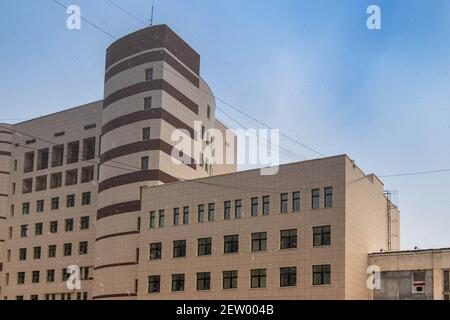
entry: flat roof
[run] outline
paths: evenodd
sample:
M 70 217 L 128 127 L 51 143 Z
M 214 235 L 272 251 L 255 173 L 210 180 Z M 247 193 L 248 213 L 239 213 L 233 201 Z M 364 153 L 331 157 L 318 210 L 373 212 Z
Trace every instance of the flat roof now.
M 450 247 L 447 247 L 443 248 L 435 248 L 425 249 L 409 250 L 397 251 L 381 252 L 371 253 L 368 255 L 372 257 L 377 256 L 398 255 L 417 254 L 433 253 L 446 252 L 450 252 Z

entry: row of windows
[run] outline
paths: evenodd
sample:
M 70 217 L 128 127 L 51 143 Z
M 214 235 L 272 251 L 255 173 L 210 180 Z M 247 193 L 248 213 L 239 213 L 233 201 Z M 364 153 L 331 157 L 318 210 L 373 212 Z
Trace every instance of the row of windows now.
M 73 293 L 64 293 L 60 294 L 45 294 L 44 296 L 45 300 L 57 300 L 57 297 L 60 297 L 60 300 L 72 300 Z M 76 300 L 87 300 L 88 298 L 88 292 L 77 292 L 75 298 L 76 296 Z M 31 295 L 29 300 L 39 300 L 39 295 Z M 24 300 L 24 296 L 20 295 L 16 296 L 16 300 Z M 6 301 L 6 296 L 5 299 Z
M 315 286 L 331 285 L 331 265 L 314 265 L 312 268 L 312 284 Z M 279 287 L 297 287 L 297 267 L 292 266 L 290 267 L 283 267 L 279 269 Z M 250 288 L 267 288 L 267 269 L 252 269 L 250 272 Z M 222 289 L 238 289 L 238 270 L 222 271 Z M 206 291 L 211 289 L 211 272 L 202 272 L 196 274 L 196 291 Z M 171 291 L 176 292 L 185 291 L 185 283 L 186 279 L 185 274 L 171 274 Z M 148 278 L 148 293 L 157 293 L 161 291 L 161 275 L 150 275 Z
M 63 245 L 62 256 L 65 257 L 72 256 L 73 252 L 73 247 L 72 243 L 66 243 Z M 84 255 L 88 254 L 88 241 L 81 241 L 78 245 L 78 255 Z M 57 252 L 57 245 L 49 245 L 47 250 L 48 254 L 48 258 L 56 258 Z M 33 260 L 37 260 L 41 259 L 42 255 L 42 247 L 38 246 L 33 248 Z M 20 248 L 18 256 L 19 256 L 19 261 L 26 261 L 28 256 L 28 248 Z M 7 261 L 10 262 L 11 260 L 11 250 L 7 250 Z
M 54 283 L 56 280 L 56 271 L 53 269 L 46 271 L 46 283 Z M 41 271 L 31 271 L 31 283 L 36 284 L 41 283 Z M 81 267 L 79 276 L 81 281 L 89 280 L 89 267 Z M 24 285 L 26 282 L 26 272 L 17 272 L 17 285 Z M 62 269 L 61 276 L 61 281 L 67 281 L 72 274 L 66 269 Z M 6 275 L 6 284 L 9 285 L 9 272 Z
M 74 208 L 76 204 L 76 194 L 71 194 L 66 196 L 65 202 L 66 208 Z M 84 192 L 81 196 L 81 205 L 86 206 L 91 204 L 91 192 Z M 60 202 L 60 197 L 52 197 L 50 203 L 50 210 L 59 210 L 61 206 Z M 36 212 L 41 213 L 45 211 L 45 200 L 36 200 Z M 22 205 L 22 215 L 29 215 L 31 212 L 31 206 L 30 202 L 23 202 Z M 11 204 L 10 216 L 14 216 L 15 212 L 15 206 Z
M 313 227 L 313 247 L 327 246 L 331 246 L 331 226 L 323 226 Z M 293 249 L 297 248 L 297 229 L 281 230 L 280 233 L 280 249 Z M 251 234 L 251 251 L 254 252 L 263 251 L 267 250 L 268 239 L 267 232 L 257 232 Z M 226 235 L 223 239 L 223 254 L 239 253 L 239 235 Z M 212 238 L 210 237 L 197 239 L 197 256 L 208 256 L 212 254 Z M 173 242 L 172 258 L 186 257 L 187 247 L 187 240 L 177 240 Z M 157 260 L 162 259 L 162 242 L 157 242 L 155 243 L 151 243 L 149 249 L 149 260 Z
M 291 206 L 289 206 L 289 193 L 282 193 L 280 196 L 280 213 L 287 213 L 289 209 L 293 212 L 299 212 L 301 199 L 300 192 L 292 192 L 291 199 Z M 270 196 L 263 196 L 261 207 L 257 197 L 251 198 L 250 211 L 252 217 L 260 215 L 269 215 L 270 211 Z M 197 212 L 197 222 L 202 223 L 206 221 L 215 221 L 215 203 L 209 203 L 206 208 L 204 204 L 198 205 Z M 172 222 L 174 226 L 189 224 L 190 214 L 190 206 L 184 206 L 181 213 L 179 208 L 173 208 L 173 220 Z M 161 228 L 165 226 L 165 209 L 157 211 L 151 211 L 149 217 L 149 227 L 152 229 L 157 227 Z M 324 208 L 331 208 L 333 203 L 333 192 L 332 187 L 324 188 Z M 313 189 L 311 192 L 311 204 L 313 209 L 320 209 L 320 189 Z M 234 218 L 239 220 L 243 215 L 243 199 L 234 200 Z M 232 218 L 232 201 L 224 201 L 223 214 L 223 220 L 229 220 Z

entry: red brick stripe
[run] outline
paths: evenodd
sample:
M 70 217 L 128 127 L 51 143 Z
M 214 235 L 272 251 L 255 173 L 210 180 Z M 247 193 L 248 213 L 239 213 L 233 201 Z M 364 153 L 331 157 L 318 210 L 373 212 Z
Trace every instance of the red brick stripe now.
M 97 220 L 99 220 L 110 216 L 127 213 L 133 212 L 137 212 L 141 210 L 141 201 L 139 200 L 133 200 L 135 201 L 130 201 L 116 204 L 112 205 L 102 208 L 97 211 Z

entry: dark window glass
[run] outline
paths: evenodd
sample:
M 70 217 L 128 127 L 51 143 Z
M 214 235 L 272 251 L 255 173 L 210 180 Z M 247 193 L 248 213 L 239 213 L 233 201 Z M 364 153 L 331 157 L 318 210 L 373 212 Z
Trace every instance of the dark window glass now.
M 152 108 L 152 97 L 148 97 L 144 98 L 144 110 L 147 110 Z
M 36 209 L 38 213 L 40 213 L 44 211 L 44 200 L 38 200 L 36 203 Z
M 50 223 L 50 233 L 57 233 L 58 229 L 58 223 L 57 221 L 53 221 L 51 222 Z
M 96 138 L 95 137 L 91 137 L 83 140 L 83 160 L 91 160 L 95 158 L 96 140 Z
M 30 203 L 28 202 L 24 203 L 22 205 L 22 213 L 23 215 L 27 215 L 30 214 Z
M 36 223 L 35 226 L 35 235 L 38 236 L 42 235 L 43 233 L 43 224 L 41 223 Z
M 141 170 L 148 170 L 149 168 L 149 157 L 147 156 L 141 158 Z
M 186 240 L 178 240 L 173 242 L 173 256 L 174 258 L 185 257 L 186 255 Z
M 205 218 L 205 209 L 204 205 L 198 205 L 198 221 L 199 223 L 203 223 Z
M 162 228 L 165 226 L 165 211 L 163 210 L 159 210 L 159 227 Z
M 189 207 L 184 207 L 183 210 L 183 224 L 187 225 L 188 223 L 189 225 Z
M 228 236 L 224 236 L 224 253 L 226 254 L 233 253 L 237 253 L 239 250 L 239 235 L 226 235 Z
M 300 192 L 293 192 L 292 196 L 293 196 L 292 204 L 292 208 L 293 212 L 299 212 L 300 210 Z
M 150 69 L 146 69 L 145 72 L 145 79 L 146 81 L 150 81 L 153 80 L 153 68 L 148 68 Z
M 287 213 L 288 211 L 288 194 L 286 193 L 284 193 L 280 195 L 280 204 L 281 202 L 280 208 L 280 212 L 283 213 Z
M 320 204 L 320 190 L 318 189 L 313 189 L 311 193 L 312 199 L 312 208 L 315 209 L 319 208 Z
M 91 201 L 91 194 L 90 192 L 86 192 L 82 194 L 82 203 L 83 207 L 85 205 L 90 205 Z
M 197 273 L 197 290 L 200 291 L 210 290 L 210 288 L 211 274 L 208 272 L 204 272 L 200 273 Z
M 289 230 L 282 230 L 281 233 L 281 242 L 280 240 L 281 245 L 281 249 L 288 249 L 297 248 L 297 229 L 293 229 Z
M 68 208 L 70 208 L 75 206 L 75 195 L 71 194 L 73 195 L 67 195 L 66 202 L 67 209 Z
M 150 127 L 147 127 L 142 129 L 142 139 L 143 141 L 150 140 Z
M 283 267 L 285 268 L 280 268 L 280 287 L 291 287 L 296 286 L 297 282 L 297 268 L 295 267 Z
M 332 207 L 333 197 L 333 189 L 332 187 L 328 187 L 324 189 L 324 207 L 326 208 L 330 208 Z
M 41 247 L 34 247 L 33 252 L 34 259 L 37 260 L 41 258 Z
M 173 224 L 174 226 L 178 226 L 179 224 L 179 208 L 174 208 L 173 213 Z
M 208 221 L 212 222 L 213 220 L 214 222 L 215 212 L 215 205 L 214 203 L 210 203 L 209 205 L 208 203 Z
M 331 265 L 317 265 L 313 266 L 313 285 L 326 285 L 331 284 Z
M 160 292 L 160 276 L 158 275 L 152 275 L 154 276 L 149 276 L 148 281 L 148 293 L 156 293 Z
M 55 281 L 55 270 L 47 270 L 47 282 L 49 282 L 50 283 Z
M 79 141 L 75 141 L 75 142 L 68 143 L 67 148 L 67 164 L 70 164 L 78 162 L 79 158 Z
M 175 274 L 173 275 L 172 276 L 172 291 L 175 292 L 184 291 L 185 275 L 183 274 Z
M 33 271 L 32 274 L 32 283 L 39 283 L 40 279 L 40 272 L 38 271 Z
M 56 257 L 56 245 L 49 245 L 48 250 L 48 256 L 49 258 L 53 258 Z
M 265 251 L 267 248 L 267 232 L 260 232 L 258 233 L 253 233 L 252 236 L 252 251 Z
M 251 216 L 253 217 L 258 216 L 258 198 L 252 198 L 251 201 Z
M 212 243 L 212 238 L 201 238 L 199 239 L 198 240 L 198 256 L 207 256 L 211 255 Z
M 18 272 L 18 282 L 16 283 L 20 284 L 24 284 L 25 282 L 25 272 Z
M 80 220 L 80 228 L 81 230 L 85 230 L 89 229 L 90 221 L 90 217 L 88 216 L 84 217 L 81 217 Z
M 59 208 L 59 197 L 55 197 L 51 199 L 51 209 L 54 210 L 58 210 Z
M 238 284 L 238 271 L 234 270 L 230 271 L 224 271 L 223 274 L 223 289 L 233 289 L 237 288 Z
M 313 245 L 316 246 L 324 246 L 331 245 L 331 226 L 321 226 L 317 227 L 313 227 Z
M 270 196 L 264 196 L 263 199 L 263 215 L 269 215 L 270 211 Z
M 71 243 L 67 243 L 65 244 L 64 245 L 64 256 L 71 256 L 72 254 L 72 245 Z
M 449 293 L 450 293 L 450 272 L 449 270 L 445 270 L 444 273 L 444 292 Z
M 224 220 L 229 220 L 231 217 L 231 202 L 229 201 L 225 201 L 224 204 Z
M 84 255 L 88 254 L 88 242 L 86 241 L 84 241 L 79 243 L 79 255 Z
M 265 288 L 266 286 L 266 269 L 253 269 L 255 270 L 251 270 L 251 288 Z
M 27 237 L 28 237 L 28 225 L 22 225 L 21 228 L 21 236 L 22 238 Z
M 240 200 L 235 200 L 235 219 L 240 219 L 242 216 L 242 200 L 238 199 Z
M 151 213 L 150 211 L 149 222 L 149 227 L 150 229 L 154 229 L 156 226 L 156 213 L 157 212 L 153 211 Z
M 158 243 L 151 243 L 150 246 L 150 260 L 160 260 L 162 256 L 162 243 L 160 242 Z
M 25 261 L 27 258 L 27 249 L 25 248 L 21 248 L 19 251 L 19 260 L 21 261 Z
M 72 232 L 74 227 L 74 222 L 72 218 L 70 219 L 66 219 L 65 222 L 65 231 L 68 232 Z

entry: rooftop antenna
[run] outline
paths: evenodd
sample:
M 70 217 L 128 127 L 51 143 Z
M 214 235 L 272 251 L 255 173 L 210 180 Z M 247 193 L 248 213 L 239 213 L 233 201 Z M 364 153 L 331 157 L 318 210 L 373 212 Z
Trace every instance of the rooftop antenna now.
M 155 0 L 153 0 L 151 11 L 150 26 L 153 26 L 154 8 Z

